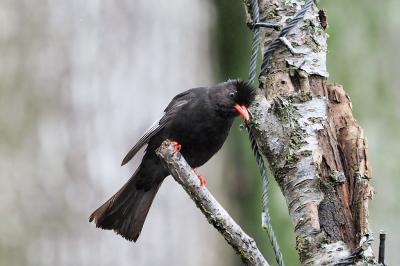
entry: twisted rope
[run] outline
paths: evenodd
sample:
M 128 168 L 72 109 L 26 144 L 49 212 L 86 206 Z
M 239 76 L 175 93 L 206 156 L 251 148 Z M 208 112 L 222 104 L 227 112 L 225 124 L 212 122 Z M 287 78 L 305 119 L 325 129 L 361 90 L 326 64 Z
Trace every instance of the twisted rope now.
M 279 266 L 284 266 L 283 256 L 280 249 L 275 233 L 272 226 L 269 211 L 269 181 L 268 176 L 262 155 L 260 153 L 257 145 L 255 139 L 251 133 L 250 129 L 248 127 L 249 137 L 250 142 L 262 179 L 262 212 L 261 217 L 262 227 L 267 233 L 267 235 L 272 246 L 274 252 L 275 258 Z
M 257 61 L 258 53 L 260 45 L 260 28 L 258 27 L 254 27 L 253 30 L 253 38 L 251 52 L 250 60 L 249 73 L 249 80 L 250 84 L 255 84 L 257 72 Z M 254 24 L 259 23 L 259 9 L 258 0 L 252 0 L 252 3 L 251 1 L 252 6 L 253 20 Z
M 246 128 L 249 134 L 249 139 L 262 179 L 262 228 L 266 231 L 274 252 L 276 260 L 279 266 L 284 266 L 283 257 L 274 231 L 271 222 L 269 211 L 269 181 L 264 161 L 253 135 L 251 132 L 250 128 L 247 124 Z M 312 5 L 314 1 L 312 0 L 307 0 L 303 7 L 296 15 L 280 32 L 277 38 L 273 40 L 264 53 L 260 76 L 267 74 L 267 66 L 268 68 L 270 58 L 275 50 L 278 48 L 281 43 L 281 38 L 287 35 L 288 32 L 296 26 L 299 21 L 303 20 L 306 12 Z M 255 26 L 253 27 L 253 40 L 250 58 L 249 75 L 249 81 L 251 84 L 255 84 L 257 72 L 257 60 L 260 43 L 260 28 Z M 260 23 L 259 5 L 257 0 L 251 0 L 252 14 L 253 21 L 255 25 Z
M 262 220 L 261 218 L 262 227 L 267 233 L 268 237 L 273 249 L 275 256 L 275 258 L 279 266 L 284 266 L 283 256 L 280 249 L 277 239 L 270 220 L 269 209 L 268 210 L 269 202 L 269 181 L 266 169 L 263 158 L 259 151 L 257 144 L 253 135 L 249 127 L 247 126 L 248 135 L 253 153 L 256 159 L 257 164 L 262 178 Z M 254 85 L 256 81 L 257 71 L 257 61 L 258 53 L 260 45 L 260 27 L 253 27 L 253 39 L 250 59 L 249 74 L 249 82 Z M 259 23 L 259 9 L 258 0 L 251 0 L 252 7 L 253 19 L 254 24 Z
M 305 4 L 302 8 L 288 24 L 281 30 L 279 34 L 270 44 L 264 53 L 263 57 L 263 61 L 261 67 L 261 71 L 260 76 L 268 74 L 267 73 L 267 69 L 269 65 L 270 59 L 275 50 L 278 48 L 281 43 L 281 38 L 286 36 L 297 24 L 299 22 L 304 19 L 304 17 L 308 9 L 313 5 L 314 1 L 315 0 L 306 0 Z M 257 0 L 252 0 L 252 2 L 257 2 Z

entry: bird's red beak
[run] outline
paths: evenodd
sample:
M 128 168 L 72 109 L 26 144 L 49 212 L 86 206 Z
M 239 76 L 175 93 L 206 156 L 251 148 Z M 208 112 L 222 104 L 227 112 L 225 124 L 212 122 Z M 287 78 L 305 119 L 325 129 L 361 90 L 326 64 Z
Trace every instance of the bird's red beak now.
M 234 107 L 239 114 L 247 121 L 249 121 L 249 114 L 247 108 L 243 105 L 236 104 Z

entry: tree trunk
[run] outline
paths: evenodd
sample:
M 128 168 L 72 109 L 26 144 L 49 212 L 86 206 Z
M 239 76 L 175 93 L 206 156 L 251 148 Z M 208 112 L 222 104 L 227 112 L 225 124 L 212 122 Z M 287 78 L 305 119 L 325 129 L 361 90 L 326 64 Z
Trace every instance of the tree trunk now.
M 290 215 L 295 228 L 296 246 L 302 265 L 332 265 L 352 253 L 359 244 L 361 237 L 368 233 L 368 200 L 373 196 L 373 190 L 369 183 L 371 172 L 367 156 L 367 143 L 362 130 L 353 117 L 350 100 L 341 86 L 327 84 L 328 73 L 326 69 L 327 36 L 320 21 L 317 6 L 307 12 L 304 20 L 286 36 L 298 53 L 293 55 L 282 45 L 271 58 L 268 74 L 260 77 L 262 88 L 258 100 L 252 109 L 255 120 L 252 130 L 262 151 L 268 160 L 272 171 L 286 199 Z M 261 0 L 260 5 L 261 18 L 284 24 L 300 9 L 304 2 L 296 0 L 289 1 L 275 0 Z M 261 46 L 265 49 L 278 33 L 272 30 L 263 30 Z M 370 248 L 364 255 L 365 261 L 373 257 Z

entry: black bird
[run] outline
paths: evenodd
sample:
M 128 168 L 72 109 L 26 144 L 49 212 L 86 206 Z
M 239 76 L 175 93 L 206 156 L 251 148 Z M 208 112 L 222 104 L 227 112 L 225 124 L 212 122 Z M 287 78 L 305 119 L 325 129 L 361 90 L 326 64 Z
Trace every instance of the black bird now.
M 97 227 L 112 230 L 129 240 L 136 241 L 139 236 L 149 209 L 158 190 L 163 181 L 169 174 L 168 170 L 165 168 L 155 152 L 164 140 L 169 139 L 177 142 L 177 148 L 181 147 L 181 153 L 192 168 L 199 167 L 209 160 L 222 146 L 226 139 L 234 118 L 239 115 L 249 120 L 247 108 L 254 99 L 254 90 L 247 82 L 235 80 L 219 84 L 213 87 L 203 87 L 190 89 L 175 96 L 164 111 L 164 115 L 149 128 L 123 159 L 122 165 L 130 161 L 141 148 L 147 144 L 146 150 L 140 165 L 126 184 L 113 196 L 90 215 L 89 221 L 95 221 Z M 200 183 L 205 186 L 205 180 L 199 175 Z

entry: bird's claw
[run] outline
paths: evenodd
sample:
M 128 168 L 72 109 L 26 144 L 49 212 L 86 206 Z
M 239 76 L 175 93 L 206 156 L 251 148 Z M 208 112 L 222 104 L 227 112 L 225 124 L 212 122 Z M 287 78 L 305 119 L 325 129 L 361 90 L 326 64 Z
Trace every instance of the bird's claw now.
M 203 176 L 199 175 L 198 176 L 200 183 L 200 185 L 203 187 L 205 187 L 207 182 L 205 178 Z
M 181 144 L 177 143 L 179 142 L 174 141 L 170 142 L 172 143 L 174 148 L 174 152 L 179 152 L 181 149 L 182 148 Z
M 207 182 L 206 180 L 201 174 L 197 173 L 196 169 L 193 169 L 193 170 L 197 176 L 200 182 L 200 184 L 202 187 L 206 187 L 205 186 Z

